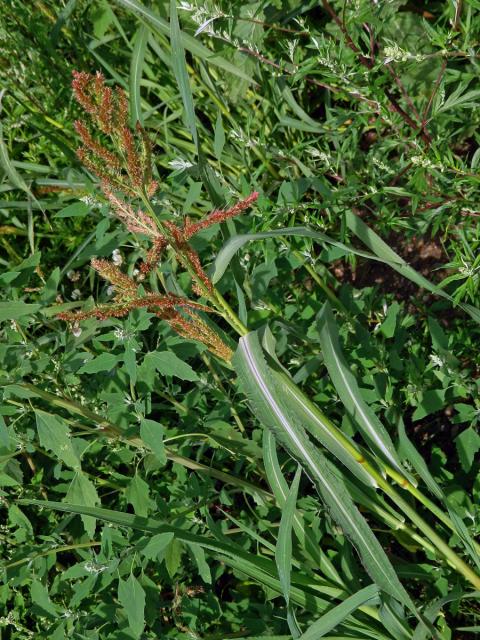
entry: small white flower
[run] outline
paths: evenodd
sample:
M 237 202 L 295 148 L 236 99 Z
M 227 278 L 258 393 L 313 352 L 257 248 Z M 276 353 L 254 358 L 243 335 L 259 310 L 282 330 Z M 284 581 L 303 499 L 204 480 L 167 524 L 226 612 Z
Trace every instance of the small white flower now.
M 81 335 L 82 331 L 78 323 L 74 323 L 73 327 L 72 328 L 72 333 L 75 337 L 79 337 Z
M 80 298 L 81 296 L 81 291 L 78 289 L 74 289 L 72 292 L 71 296 L 72 300 L 76 300 Z
M 115 287 L 113 285 L 109 285 L 107 288 L 106 292 L 108 296 L 114 295 L 113 294 L 115 290 Z
M 191 162 L 181 159 L 176 159 L 169 162 L 169 166 L 170 166 L 176 170 L 184 170 L 194 166 Z
M 119 249 L 117 247 L 112 253 L 112 259 L 113 263 L 117 266 L 121 266 L 123 262 L 123 258 L 121 254 Z
M 66 275 L 69 280 L 73 282 L 77 282 L 80 278 L 80 273 L 77 271 L 73 270 L 69 270 Z

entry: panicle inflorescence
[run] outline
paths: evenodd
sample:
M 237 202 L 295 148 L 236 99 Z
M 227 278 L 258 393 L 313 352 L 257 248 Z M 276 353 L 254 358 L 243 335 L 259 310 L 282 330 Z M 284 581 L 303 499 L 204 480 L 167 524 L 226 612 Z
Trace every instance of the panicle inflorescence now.
M 135 308 L 144 308 L 167 322 L 179 335 L 203 342 L 212 353 L 228 361 L 233 353 L 215 331 L 199 317 L 198 312 L 212 312 L 213 309 L 172 293 L 160 294 L 140 290 L 138 285 L 157 265 L 166 246 L 171 246 L 180 262 L 191 274 L 195 293 L 213 300 L 214 287 L 204 270 L 198 255 L 188 242 L 195 234 L 215 224 L 220 223 L 240 214 L 253 204 L 259 195 L 255 192 L 228 209 L 216 210 L 197 222 L 193 222 L 187 217 L 180 226 L 168 220 L 157 223 L 153 209 L 150 215 L 116 195 L 121 192 L 129 198 L 142 198 L 147 206 L 146 198 L 154 196 L 157 185 L 152 176 L 152 153 L 150 141 L 144 129 L 138 121 L 134 131 L 128 125 L 128 100 L 122 88 L 106 86 L 104 76 L 98 71 L 95 75 L 74 71 L 72 85 L 75 97 L 105 138 L 109 138 L 112 150 L 106 147 L 103 140 L 95 139 L 84 121 L 75 121 L 75 128 L 82 142 L 77 152 L 83 164 L 100 178 L 102 190 L 116 215 L 131 232 L 146 235 L 152 244 L 134 279 L 121 270 L 121 255 L 114 252 L 114 260 L 92 259 L 92 266 L 110 285 L 115 294 L 112 304 L 99 305 L 91 310 L 59 313 L 57 317 L 72 323 L 76 336 L 81 332 L 78 322 L 91 318 L 102 319 L 126 317 Z
M 142 191 L 152 196 L 158 185 L 152 178 L 151 161 L 151 147 L 143 127 L 137 122 L 135 133 L 128 127 L 128 102 L 124 90 L 118 87 L 112 89 L 106 85 L 104 76 L 99 72 L 94 76 L 87 73 L 74 71 L 72 85 L 74 95 L 77 101 L 89 115 L 102 133 L 109 137 L 113 146 L 119 153 L 113 153 L 100 142 L 93 138 L 86 124 L 80 120 L 75 123 L 75 127 L 82 141 L 82 146 L 77 153 L 87 168 L 101 178 L 102 182 L 109 185 L 110 190 L 117 189 L 129 196 L 138 196 Z

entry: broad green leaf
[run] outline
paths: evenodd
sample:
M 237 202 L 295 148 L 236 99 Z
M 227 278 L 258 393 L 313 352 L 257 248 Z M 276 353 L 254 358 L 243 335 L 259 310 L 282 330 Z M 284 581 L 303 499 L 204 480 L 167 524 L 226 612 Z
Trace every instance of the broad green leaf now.
M 149 352 L 144 359 L 144 365 L 153 366 L 160 374 L 168 376 L 174 376 L 180 378 L 181 380 L 194 381 L 198 381 L 198 376 L 189 364 L 185 363 L 172 352 L 170 351 L 157 351 L 153 352 Z
M 15 320 L 24 316 L 31 315 L 37 312 L 42 306 L 38 304 L 32 304 L 21 301 L 2 301 L 0 304 L 0 322 L 5 321 Z
M 205 557 L 205 553 L 202 547 L 195 543 L 190 543 L 188 546 L 194 558 L 201 577 L 204 582 L 208 584 L 212 584 L 212 579 L 211 575 L 210 568 L 207 563 Z
M 190 82 L 187 70 L 185 58 L 185 53 L 182 41 L 180 28 L 178 20 L 176 0 L 171 0 L 170 5 L 170 36 L 172 56 L 172 63 L 173 69 L 184 107 L 184 120 L 186 126 L 190 132 L 196 147 L 198 147 L 198 136 L 196 126 L 196 120 L 192 93 L 190 86 Z
M 278 388 L 266 362 L 257 335 L 250 333 L 240 339 L 239 346 L 232 361 L 255 414 L 262 423 L 273 432 L 289 453 L 303 467 L 314 483 L 319 494 L 329 510 L 333 518 L 342 528 L 345 534 L 356 548 L 366 570 L 379 587 L 415 612 L 415 607 L 399 580 L 387 556 L 365 520 L 356 507 L 340 478 L 332 469 L 325 458 L 307 437 L 302 425 L 302 421 L 288 404 L 283 393 Z
M 385 461 L 391 465 L 413 484 L 416 482 L 409 476 L 402 466 L 389 435 L 376 415 L 370 408 L 362 397 L 357 383 L 350 369 L 341 349 L 337 327 L 328 301 L 323 307 L 317 317 L 320 336 L 320 342 L 326 366 L 334 386 L 344 406 L 359 428 L 365 440 L 371 448 L 375 452 Z
M 143 418 L 140 423 L 140 436 L 144 443 L 150 448 L 157 459 L 162 465 L 166 464 L 166 459 L 165 450 L 163 442 L 163 438 L 164 430 L 162 425 L 152 420 L 146 419 Z
M 62 209 L 54 214 L 53 218 L 83 217 L 86 216 L 90 210 L 90 206 L 83 202 L 75 202 Z
M 480 448 L 480 438 L 474 426 L 466 429 L 459 435 L 455 439 L 455 443 L 462 468 L 465 472 L 469 472 L 471 468 L 476 455 Z
M 181 32 L 180 37 L 183 47 L 199 58 L 232 74 L 239 77 L 248 82 L 253 82 L 252 79 L 241 70 L 221 56 L 215 54 L 193 37 L 185 33 Z M 162 35 L 170 36 L 170 26 L 168 22 L 159 16 L 144 5 L 136 0 L 114 0 L 116 4 L 125 8 L 138 16 L 152 28 Z
M 107 353 L 105 352 L 96 357 L 89 361 L 80 368 L 77 373 L 80 374 L 89 374 L 96 373 L 104 371 L 111 371 L 114 367 L 118 365 L 119 361 L 119 357 L 111 353 Z
M 80 461 L 72 443 L 69 430 L 66 424 L 58 417 L 40 410 L 35 410 L 37 430 L 39 439 L 41 446 L 53 452 L 58 459 L 76 471 L 80 471 Z
M 135 44 L 130 63 L 130 124 L 134 129 L 138 121 L 143 127 L 143 115 L 141 105 L 141 101 L 140 84 L 142 76 L 145 54 L 150 33 L 150 29 L 143 23 L 137 31 L 135 37 Z
M 100 500 L 94 485 L 83 472 L 76 472 L 65 497 L 64 501 L 68 503 L 92 506 L 99 504 Z M 82 515 L 81 517 L 85 530 L 90 538 L 94 537 L 96 520 L 89 516 Z
M 33 579 L 30 588 L 30 592 L 33 603 L 41 610 L 42 614 L 55 619 L 59 617 L 59 609 L 51 600 L 47 589 L 38 579 Z
M 167 569 L 169 575 L 172 579 L 180 568 L 183 549 L 182 543 L 178 539 L 174 538 L 169 544 L 166 549 L 165 556 L 165 565 Z
M 146 546 L 141 549 L 142 555 L 149 559 L 156 559 L 157 557 L 170 543 L 173 540 L 174 534 L 173 532 L 166 532 L 164 533 L 156 534 L 150 538 Z
M 118 600 L 126 612 L 130 629 L 132 630 L 136 638 L 140 638 L 143 632 L 145 625 L 145 600 L 146 602 L 145 592 L 138 580 L 131 573 L 129 577 L 126 581 L 119 578 L 118 589 Z
M 140 516 L 147 516 L 149 511 L 153 505 L 149 493 L 149 485 L 136 473 L 134 477 L 131 480 L 125 491 L 125 495 L 127 502 L 131 504 L 136 514 Z
M 316 640 L 325 636 L 325 634 L 334 629 L 340 624 L 359 607 L 378 598 L 379 591 L 377 585 L 373 584 L 362 589 L 348 598 L 343 602 L 331 609 L 318 620 L 312 624 L 309 628 L 300 638 L 300 640 Z

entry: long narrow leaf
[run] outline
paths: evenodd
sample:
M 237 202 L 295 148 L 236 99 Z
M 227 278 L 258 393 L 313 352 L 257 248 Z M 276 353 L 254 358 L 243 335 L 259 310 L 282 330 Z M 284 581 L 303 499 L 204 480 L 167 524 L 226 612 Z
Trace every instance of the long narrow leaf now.
M 316 640 L 325 636 L 325 634 L 332 630 L 340 624 L 359 607 L 378 598 L 378 588 L 374 583 L 362 589 L 348 598 L 343 602 L 336 606 L 325 614 L 318 620 L 310 626 L 308 630 L 300 637 L 300 640 Z
M 181 40 L 184 47 L 194 55 L 205 61 L 249 82 L 253 82 L 252 78 L 221 56 L 215 54 L 196 39 L 188 34 L 182 33 Z M 140 2 L 136 0 L 114 0 L 117 4 L 134 13 L 159 33 L 165 36 L 169 36 L 170 32 L 170 27 L 167 21 L 163 19 Z
M 321 548 L 310 529 L 306 524 L 300 511 L 296 511 L 294 515 L 293 524 L 294 530 L 301 545 L 310 558 L 317 564 L 317 569 L 323 573 L 328 579 L 341 586 L 344 586 L 343 581 L 331 561 Z M 263 455 L 265 470 L 269 484 L 275 496 L 276 501 L 280 509 L 284 509 L 288 493 L 288 487 L 281 471 L 276 452 L 276 442 L 271 430 L 265 429 L 263 435 Z
M 352 472 L 354 476 L 364 484 L 371 487 L 377 487 L 377 483 L 363 468 L 364 457 L 353 440 L 343 433 L 342 438 L 349 443 L 351 450 L 355 450 L 355 457 L 349 452 L 345 448 L 336 436 L 336 428 L 320 410 L 309 402 L 299 388 L 288 378 L 280 373 L 274 372 L 276 379 L 282 386 L 291 406 L 295 407 L 295 411 L 302 416 L 302 422 L 306 430 L 310 433 L 331 453 Z
M 216 258 L 211 276 L 213 283 L 217 283 L 220 280 L 236 252 L 244 245 L 248 242 L 280 236 L 292 236 L 309 237 L 321 242 L 327 243 L 342 249 L 348 253 L 352 253 L 366 258 L 375 259 L 379 259 L 373 255 L 364 251 L 356 249 L 335 240 L 323 233 L 306 227 L 288 227 L 265 232 L 236 235 L 228 239 L 218 254 Z
M 387 556 L 365 520 L 356 507 L 338 475 L 334 473 L 324 457 L 308 438 L 296 414 L 287 406 L 283 395 L 278 389 L 267 365 L 256 333 L 250 333 L 240 339 L 239 347 L 233 359 L 233 363 L 255 413 L 264 425 L 273 431 L 283 445 L 305 470 L 311 478 L 333 518 L 342 528 L 357 550 L 368 573 L 381 589 L 415 611 L 413 603 L 401 584 Z
M 351 230 L 375 255 L 380 260 L 387 263 L 399 273 L 421 287 L 433 293 L 450 301 L 453 305 L 458 306 L 464 310 L 471 318 L 480 324 L 480 309 L 466 303 L 456 303 L 452 297 L 436 285 L 432 283 L 407 264 L 406 261 L 395 252 L 370 228 L 356 215 L 349 210 L 346 214 L 346 221 L 347 225 Z
M 326 367 L 337 392 L 345 408 L 359 428 L 365 440 L 378 455 L 397 470 L 411 483 L 415 482 L 404 469 L 399 459 L 388 433 L 376 415 L 370 408 L 362 397 L 357 383 L 342 352 L 339 340 L 338 330 L 329 303 L 325 303 L 317 318 L 320 335 L 320 341 Z
M 184 121 L 192 136 L 194 142 L 198 149 L 198 140 L 193 99 L 191 91 L 189 78 L 186 66 L 185 53 L 181 37 L 181 33 L 177 15 L 176 0 L 171 0 L 170 7 L 170 34 L 172 54 L 172 65 L 184 106 Z
M 176 539 L 187 544 L 196 544 L 221 558 L 223 562 L 254 579 L 282 595 L 282 589 L 278 578 L 275 565 L 271 560 L 246 552 L 239 546 L 222 542 L 205 536 L 193 534 L 184 530 L 153 519 L 107 509 L 80 505 L 73 505 L 50 501 L 24 499 L 17 502 L 21 504 L 31 505 L 63 512 L 89 516 L 108 522 L 140 531 L 153 534 L 172 533 Z M 290 597 L 293 603 L 313 613 L 323 613 L 329 605 L 329 601 L 314 594 L 309 590 L 298 587 L 292 586 L 290 590 Z
M 399 439 L 400 445 L 406 458 L 411 464 L 433 495 L 442 502 L 447 509 L 454 529 L 462 542 L 467 552 L 480 571 L 480 556 L 478 552 L 478 546 L 475 542 L 463 520 L 456 508 L 449 500 L 447 496 L 431 474 L 425 461 L 408 437 L 402 420 L 399 424 Z
M 135 44 L 130 65 L 130 121 L 133 129 L 138 121 L 143 127 L 143 115 L 141 107 L 141 103 L 140 84 L 142 76 L 144 62 L 146 49 L 150 32 L 149 28 L 146 25 L 142 24 L 137 31 L 135 38 Z
M 298 466 L 295 476 L 287 496 L 281 518 L 275 554 L 275 559 L 282 588 L 283 594 L 287 607 L 289 627 L 293 637 L 298 637 L 300 633 L 290 606 L 290 581 L 292 562 L 292 529 L 296 505 L 299 484 L 302 472 L 301 466 Z

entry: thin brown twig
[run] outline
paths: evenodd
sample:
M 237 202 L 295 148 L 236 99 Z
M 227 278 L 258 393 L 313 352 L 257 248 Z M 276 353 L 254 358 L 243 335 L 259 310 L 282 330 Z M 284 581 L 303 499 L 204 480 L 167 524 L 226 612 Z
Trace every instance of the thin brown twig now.
M 441 68 L 436 80 L 433 88 L 428 102 L 423 112 L 421 125 L 423 129 L 424 129 L 428 121 L 428 116 L 435 96 L 438 90 L 444 75 L 447 64 L 447 60 L 443 60 Z
M 462 0 L 457 0 L 456 4 L 454 20 L 452 26 L 452 30 L 455 31 L 459 31 L 461 15 L 462 14 L 463 2 Z
M 397 85 L 410 108 L 415 116 L 418 120 L 419 125 L 420 127 L 421 117 L 412 100 L 396 71 L 391 63 L 385 65 L 387 69 Z
M 404 121 L 415 131 L 419 133 L 421 139 L 429 146 L 431 142 L 431 138 L 429 134 L 423 129 L 419 130 L 419 125 L 405 112 L 391 92 L 387 88 L 383 91 L 390 102 L 392 109 L 401 116 Z

